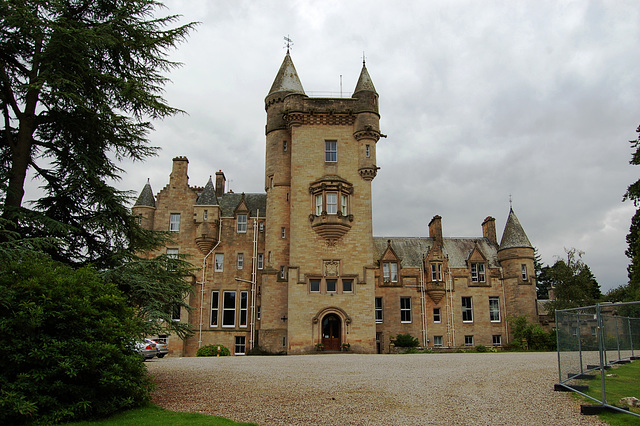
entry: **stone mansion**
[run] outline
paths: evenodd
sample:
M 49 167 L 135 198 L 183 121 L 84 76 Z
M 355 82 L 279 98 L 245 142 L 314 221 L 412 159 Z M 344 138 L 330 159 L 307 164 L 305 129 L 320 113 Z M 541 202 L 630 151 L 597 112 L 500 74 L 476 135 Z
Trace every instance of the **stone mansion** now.
M 173 354 L 192 357 L 201 345 L 223 344 L 240 356 L 256 346 L 273 353 L 304 354 L 319 350 L 333 351 L 347 350 L 360 353 L 389 353 L 391 340 L 399 333 L 415 336 L 425 348 L 449 348 L 480 345 L 501 347 L 510 341 L 507 316 L 526 315 L 532 322 L 537 320 L 534 250 L 512 209 L 499 242 L 494 218 L 488 217 L 481 223 L 482 235 L 475 238 L 444 238 L 441 216 L 434 216 L 428 226 L 428 237 L 392 238 L 372 236 L 371 185 L 377 174 L 376 145 L 380 138 L 378 96 L 365 64 L 351 98 L 314 98 L 306 95 L 288 51 L 265 100 L 266 130 L 265 193 L 227 193 L 225 173 L 218 171 L 203 187 L 189 186 L 188 161 L 186 157 L 175 157 L 168 184 L 155 195 L 147 182 L 132 210 L 146 228 L 173 232 L 174 242 L 151 256 L 163 253 L 170 255 L 184 254 L 198 270 L 189 278 L 194 288 L 188 303 L 194 309 L 174 313 L 176 321 L 189 321 L 196 334 L 183 340 L 169 335 L 169 345 Z

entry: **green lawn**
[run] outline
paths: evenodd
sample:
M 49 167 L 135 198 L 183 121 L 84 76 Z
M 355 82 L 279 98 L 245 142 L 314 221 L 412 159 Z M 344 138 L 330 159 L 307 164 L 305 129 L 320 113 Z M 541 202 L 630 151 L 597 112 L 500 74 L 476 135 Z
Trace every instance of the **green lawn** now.
M 69 426 L 104 425 L 171 425 L 217 425 L 221 426 L 242 425 L 257 425 L 254 423 L 239 423 L 222 417 L 212 416 L 196 413 L 186 413 L 169 411 L 155 405 L 150 404 L 144 407 L 123 412 L 115 415 L 103 420 L 78 422 L 65 424 Z
M 606 371 L 606 374 L 615 374 L 615 377 L 605 377 L 605 391 L 608 404 L 618 406 L 621 398 L 633 396 L 640 399 L 640 361 L 634 361 L 628 364 L 622 364 L 616 367 Z M 605 412 L 597 416 L 602 420 L 612 425 L 636 425 L 640 424 L 640 418 L 628 414 L 608 412 Z M 598 374 L 596 380 L 584 381 L 584 383 L 589 385 L 589 390 L 585 393 L 601 401 L 602 390 L 601 383 L 599 379 L 599 372 L 595 372 Z M 594 401 L 584 398 L 586 404 L 598 404 Z M 630 408 L 635 413 L 640 414 L 640 408 Z

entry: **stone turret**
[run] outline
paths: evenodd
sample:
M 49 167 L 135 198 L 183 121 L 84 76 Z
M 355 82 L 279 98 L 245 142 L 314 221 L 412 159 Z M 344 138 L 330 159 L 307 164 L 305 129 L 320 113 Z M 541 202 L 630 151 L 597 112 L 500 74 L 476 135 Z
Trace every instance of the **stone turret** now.
M 142 190 L 137 200 L 132 209 L 133 216 L 138 216 L 140 226 L 146 229 L 153 229 L 156 206 L 155 199 L 149 180 Z
M 515 310 L 507 314 L 520 315 L 526 315 L 530 321 L 537 321 L 536 290 L 534 271 L 534 249 L 518 219 L 511 208 L 497 253 L 498 260 L 502 269 L 502 274 L 507 302 Z
M 220 214 L 220 209 L 215 188 L 211 176 L 200 194 L 194 206 L 194 222 L 197 224 L 195 241 L 202 253 L 207 254 L 218 240 L 218 230 Z

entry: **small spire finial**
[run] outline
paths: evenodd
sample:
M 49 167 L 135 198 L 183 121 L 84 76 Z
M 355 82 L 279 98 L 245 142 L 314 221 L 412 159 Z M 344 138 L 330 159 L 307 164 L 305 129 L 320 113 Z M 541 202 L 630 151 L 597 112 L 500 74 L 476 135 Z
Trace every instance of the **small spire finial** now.
M 512 210 L 512 196 L 513 195 L 509 194 L 509 198 L 510 210 Z
M 366 58 L 364 50 L 363 52 L 362 58 L 363 62 L 363 67 L 367 66 L 366 65 Z
M 293 45 L 293 43 L 292 39 L 290 39 L 289 35 L 285 36 L 284 38 L 287 50 L 287 54 L 289 54 L 290 49 Z

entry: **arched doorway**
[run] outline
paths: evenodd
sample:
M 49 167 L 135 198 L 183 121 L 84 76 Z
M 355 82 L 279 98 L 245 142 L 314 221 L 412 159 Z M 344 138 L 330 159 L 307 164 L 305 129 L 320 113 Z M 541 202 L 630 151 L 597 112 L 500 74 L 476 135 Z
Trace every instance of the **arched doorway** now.
M 322 320 L 322 343 L 324 346 L 324 350 L 336 351 L 340 351 L 341 339 L 341 320 L 339 316 L 333 313 L 325 316 Z

